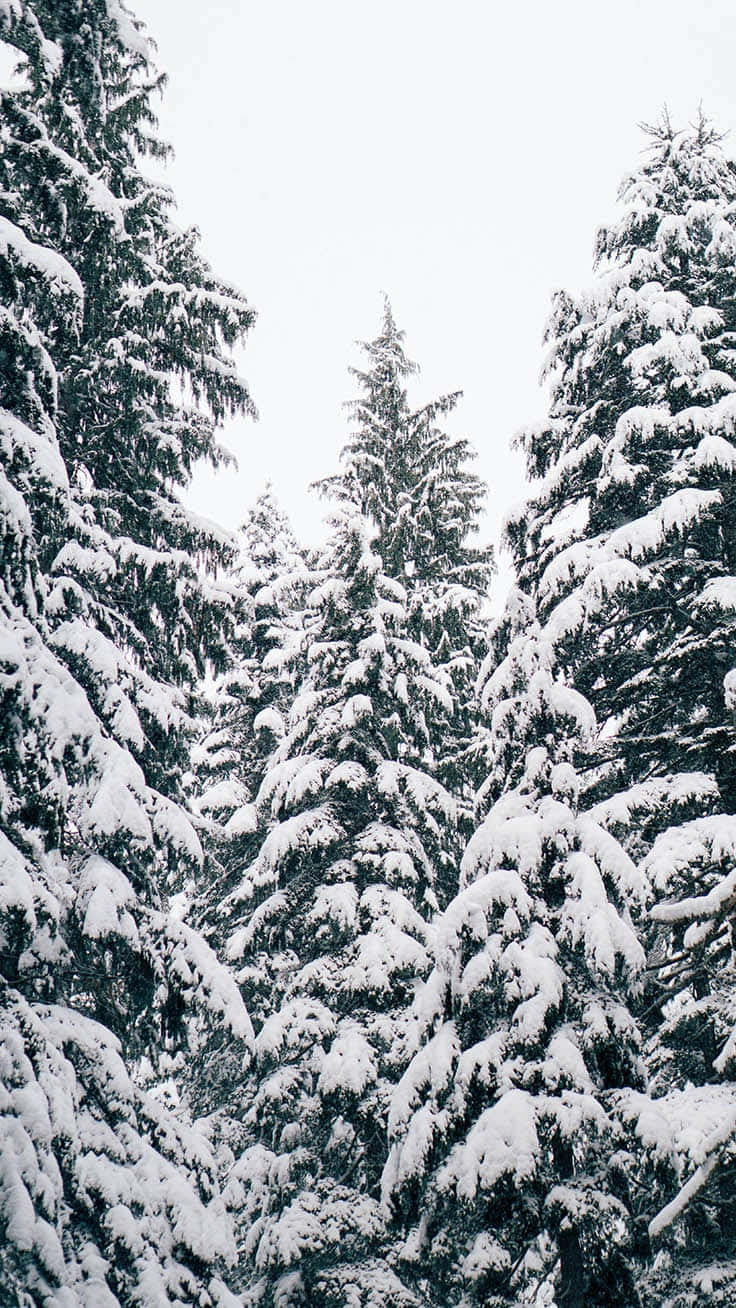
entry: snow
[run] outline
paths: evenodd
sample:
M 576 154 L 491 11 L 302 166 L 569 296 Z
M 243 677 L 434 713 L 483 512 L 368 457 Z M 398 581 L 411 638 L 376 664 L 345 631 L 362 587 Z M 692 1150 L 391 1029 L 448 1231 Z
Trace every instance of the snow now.
M 430 677 L 417 673 L 413 679 L 418 689 L 424 690 L 428 696 L 441 706 L 448 715 L 452 714 L 455 707 L 453 698 L 446 686 L 436 678 Z
M 557 945 L 549 930 L 539 922 L 532 922 L 525 941 L 511 941 L 504 951 L 501 962 L 502 969 L 507 978 L 504 987 L 506 1000 L 516 1004 L 513 1014 L 513 1027 L 517 1038 L 526 1043 L 532 1043 L 540 1037 L 551 1015 L 559 1009 L 564 994 L 565 976 L 557 961 Z
M 286 895 L 279 890 L 270 895 L 252 911 L 245 925 L 232 932 L 226 943 L 226 956 L 229 961 L 238 961 L 250 950 L 265 926 L 273 920 L 277 920 L 289 906 Z M 240 897 L 244 897 L 240 891 Z
M 284 1001 L 279 1009 L 267 1018 L 255 1040 L 255 1051 L 259 1060 L 267 1059 L 273 1061 L 289 1053 L 294 1052 L 304 1045 L 331 1040 L 336 1032 L 336 1022 L 333 1013 L 319 1001 L 302 996 Z
M 592 971 L 613 978 L 618 958 L 622 959 L 627 969 L 634 976 L 642 970 L 646 961 L 645 954 L 634 930 L 623 921 L 608 898 L 600 873 L 593 859 L 582 851 L 569 856 L 567 863 L 567 873 L 570 879 L 570 894 L 566 901 L 562 916 L 563 930 L 573 946 L 582 941 L 586 958 Z
M 192 823 L 182 806 L 154 792 L 150 803 L 153 831 L 157 838 L 169 845 L 186 861 L 198 868 L 202 865 L 204 855 L 201 843 Z
M 282 736 L 284 732 L 284 722 L 281 714 L 274 707 L 270 706 L 258 712 L 253 721 L 253 728 L 256 733 L 263 730 L 268 730 L 278 737 Z
M 667 496 L 649 513 L 612 531 L 606 536 L 597 536 L 559 550 L 545 570 L 540 581 L 540 594 L 547 603 L 557 597 L 558 603 L 547 619 L 543 635 L 554 643 L 568 637 L 601 611 L 604 601 L 623 591 L 634 590 L 648 581 L 645 563 L 660 552 L 672 537 L 684 537 L 704 518 L 715 513 L 722 501 L 721 491 L 686 487 Z M 630 411 L 626 420 L 633 421 L 634 411 Z
M 437 1183 L 439 1190 L 453 1190 L 459 1199 L 472 1201 L 479 1190 L 489 1191 L 504 1175 L 509 1175 L 517 1185 L 534 1177 L 541 1150 L 536 1127 L 537 1117 L 533 1096 L 515 1089 L 507 1092 L 493 1105 L 482 1112 L 470 1128 L 464 1141 L 453 1148 L 446 1163 L 438 1170 Z
M 497 1031 L 472 1045 L 458 1057 L 455 1075 L 455 1082 L 463 1097 L 473 1083 L 492 1088 L 497 1081 L 502 1088 L 510 1088 L 505 1084 L 506 1076 L 504 1064 L 506 1058 L 508 1039 L 508 1032 Z
M 654 1160 L 669 1159 L 679 1174 L 690 1168 L 690 1175 L 673 1199 L 652 1218 L 649 1227 L 650 1238 L 655 1238 L 682 1216 L 692 1199 L 706 1184 L 736 1134 L 736 1097 L 733 1085 L 726 1083 L 700 1086 L 687 1085 L 684 1089 L 675 1089 L 659 1098 L 650 1098 L 642 1093 L 626 1092 L 622 1095 L 622 1107 L 625 1117 L 632 1121 L 644 1148 L 652 1153 Z
M 630 907 L 636 906 L 643 908 L 651 894 L 648 876 L 642 868 L 636 866 L 620 844 L 593 816 L 597 809 L 578 815 L 578 830 L 581 849 L 593 859 L 604 875 L 608 877 L 620 897 Z
M 138 948 L 140 943 L 139 931 L 132 909 L 137 907 L 137 896 L 127 877 L 109 862 L 97 854 L 89 857 L 81 870 L 78 897 L 78 909 L 83 915 L 83 933 L 91 939 L 105 939 L 116 935 L 127 941 L 132 948 Z
M 258 816 L 256 807 L 251 804 L 245 804 L 237 808 L 228 819 L 225 825 L 225 832 L 230 837 L 236 837 L 242 835 L 253 834 L 258 828 Z
M 736 446 L 716 433 L 709 433 L 700 440 L 693 457 L 693 467 L 698 470 L 705 468 L 721 469 L 731 473 L 736 472 Z
M 232 1036 L 245 1042 L 251 1048 L 254 1040 L 253 1028 L 239 989 L 230 971 L 221 964 L 215 953 L 198 932 L 171 914 L 164 915 L 152 914 L 151 918 L 153 930 L 159 937 L 166 959 L 166 976 L 179 982 L 194 1008 L 200 1007 L 223 1023 Z
M 20 852 L 13 846 L 4 833 L 0 831 L 0 914 L 10 922 L 16 917 L 25 920 L 26 927 L 32 931 L 36 926 L 35 900 L 37 889 L 32 874 Z M 7 946 L 8 942 L 7 933 L 0 924 L 0 943 Z
M 417 977 L 426 971 L 428 962 L 427 953 L 423 943 L 386 915 L 373 922 L 370 930 L 358 938 L 353 959 L 345 965 L 343 972 L 344 983 L 347 990 L 355 995 L 365 994 L 389 996 L 397 976 Z M 361 907 L 365 906 L 365 895 L 361 899 Z
M 705 1163 L 700 1165 L 682 1188 L 675 1198 L 662 1209 L 649 1223 L 648 1231 L 651 1239 L 656 1239 L 666 1228 L 674 1223 L 683 1213 L 692 1199 L 706 1185 L 719 1160 L 716 1155 L 712 1155 Z
M 141 796 L 117 770 L 113 754 L 91 793 L 91 800 L 83 816 L 85 829 L 94 837 L 114 837 L 124 831 L 133 842 L 147 847 L 152 843 L 153 831 L 150 820 L 141 801 Z
M 76 299 L 80 312 L 84 299 L 84 290 L 79 276 L 66 259 L 55 251 L 31 241 L 20 228 L 6 217 L 0 215 L 0 252 L 6 256 L 11 254 L 24 266 L 32 269 L 59 290 L 69 293 Z
M 0 450 L 8 467 L 13 464 L 19 451 L 23 460 L 27 460 L 41 481 L 45 481 L 52 491 L 67 492 L 69 488 L 68 476 L 55 437 L 51 431 L 47 435 L 39 434 L 6 410 L 0 408 Z
M 468 888 L 476 881 L 478 898 L 492 893 L 499 903 L 515 907 L 521 916 L 526 916 L 531 905 L 523 880 L 540 865 L 544 832 L 544 818 L 518 793 L 513 792 L 499 799 L 469 841 L 461 863 L 461 885 Z M 486 902 L 490 908 L 490 897 Z M 457 902 L 460 909 L 462 900 Z
M 666 893 L 673 882 L 690 868 L 728 866 L 736 862 L 736 817 L 729 814 L 719 814 L 701 818 L 670 828 L 658 836 L 642 866 L 645 873 L 660 892 Z M 657 916 L 663 911 L 677 911 L 660 904 L 652 913 Z
M 120 42 L 129 52 L 147 63 L 151 59 L 152 47 L 150 39 L 146 37 L 142 29 L 135 21 L 127 8 L 117 0 L 105 0 L 108 15 L 111 21 L 115 24 Z
M 373 715 L 373 706 L 370 697 L 363 694 L 357 694 L 348 698 L 341 712 L 341 722 L 345 728 L 353 728 L 361 721 Z
M 331 766 L 330 760 L 308 757 L 304 759 L 293 759 L 293 769 L 281 796 L 280 790 L 275 790 L 272 805 L 273 810 L 277 793 L 286 811 L 301 804 L 304 799 L 321 792 L 324 776 Z M 286 776 L 286 764 L 282 770 Z
M 359 1024 L 344 1018 L 338 1026 L 336 1035 L 329 1049 L 322 1059 L 318 1082 L 318 1091 L 324 1096 L 342 1094 L 362 1096 L 368 1087 L 376 1081 L 378 1074 L 376 1057 Z
M 594 1092 L 594 1086 L 572 1031 L 568 1032 L 563 1028 L 555 1033 L 550 1041 L 543 1065 L 543 1073 L 546 1085 L 554 1092 L 562 1085 L 579 1090 L 586 1094 Z
M 338 841 L 343 834 L 342 828 L 335 818 L 329 805 L 320 805 L 297 814 L 277 824 L 267 835 L 261 848 L 255 868 L 276 869 L 292 851 L 301 847 L 319 848 L 328 846 Z
M 455 1024 L 447 1020 L 417 1053 L 400 1080 L 392 1098 L 389 1112 L 388 1127 L 389 1139 L 395 1138 L 410 1121 L 416 1110 L 422 1106 L 429 1090 L 433 1098 L 443 1092 L 450 1083 L 460 1050 L 460 1044 Z M 410 1169 L 406 1174 L 416 1170 L 411 1160 L 411 1146 L 407 1145 L 405 1150 L 402 1145 L 402 1167 Z
M 232 1255 L 232 1233 L 219 1197 L 204 1202 L 198 1182 L 215 1169 L 204 1138 L 171 1117 L 133 1085 L 120 1056 L 120 1046 L 100 1024 L 56 1005 L 29 1005 L 10 990 L 0 1026 L 0 1077 L 10 1093 L 0 1101 L 0 1199 L 7 1253 L 13 1261 L 16 1250 L 25 1254 L 24 1264 L 38 1289 L 62 1308 L 110 1308 L 119 1301 L 108 1285 L 111 1258 L 125 1268 L 125 1294 L 145 1302 L 171 1301 L 165 1287 L 175 1282 L 192 1253 L 207 1265 Z M 106 1221 L 78 1223 L 79 1210 L 88 1211 L 92 1195 L 107 1215 Z M 63 1177 L 54 1150 L 59 1139 L 65 1142 Z M 27 1041 L 33 1042 L 33 1064 L 23 1052 Z
M 554 515 L 544 526 L 540 534 L 540 543 L 557 548 L 561 545 L 567 545 L 570 540 L 581 536 L 588 524 L 590 505 L 589 497 L 583 496 L 557 511 Z
M 314 903 L 306 920 L 316 926 L 322 923 L 333 924 L 341 931 L 349 930 L 357 925 L 358 892 L 353 882 L 344 882 L 333 885 L 324 885 L 317 888 L 314 899 Z
M 465 1281 L 476 1282 L 484 1278 L 489 1271 L 498 1272 L 505 1272 L 510 1270 L 512 1265 L 512 1259 L 509 1253 L 489 1232 L 483 1231 L 475 1238 L 470 1252 L 464 1259 L 462 1265 L 462 1273 Z
M 358 791 L 366 788 L 370 782 L 369 774 L 363 766 L 357 762 L 347 761 L 340 764 L 329 772 L 325 781 L 325 787 L 329 788 L 343 785 L 352 791 Z
M 428 773 L 402 763 L 382 762 L 376 771 L 376 785 L 380 793 L 391 796 L 397 795 L 402 791 L 407 794 L 417 811 L 435 813 L 450 825 L 457 821 L 457 802 L 445 787 Z
M 658 778 L 636 784 L 625 791 L 617 793 L 588 810 L 587 817 L 606 828 L 619 828 L 628 831 L 647 817 L 660 811 L 681 808 L 686 809 L 694 804 L 705 806 L 718 797 L 718 788 L 712 777 L 700 772 L 693 772 Z
M 705 895 L 688 897 L 671 904 L 666 903 L 655 905 L 651 911 L 651 916 L 657 921 L 670 924 L 720 916 L 731 909 L 736 903 L 736 868 L 722 878 L 718 885 Z M 688 948 L 689 942 L 686 937 L 685 943 Z

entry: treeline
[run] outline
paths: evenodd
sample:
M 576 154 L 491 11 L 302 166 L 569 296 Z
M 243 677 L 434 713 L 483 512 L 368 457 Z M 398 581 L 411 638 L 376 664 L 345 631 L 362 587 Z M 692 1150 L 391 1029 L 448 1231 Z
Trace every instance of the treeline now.
M 66 1308 L 165 1305 L 284 1308 L 682 1308 L 732 1305 L 736 1291 L 736 983 L 732 937 L 736 884 L 736 169 L 704 116 L 680 132 L 665 117 L 649 131 L 644 163 L 621 187 L 619 220 L 598 233 L 592 290 L 555 296 L 546 335 L 549 418 L 521 434 L 531 493 L 504 528 L 517 582 L 491 622 L 492 552 L 477 541 L 487 489 L 472 471 L 472 447 L 447 429 L 457 393 L 413 408 L 411 363 L 387 302 L 378 337 L 364 345 L 340 471 L 317 486 L 332 508 L 330 540 L 321 552 L 301 546 L 269 490 L 254 502 L 236 539 L 197 519 L 180 500 L 197 460 L 223 461 L 216 432 L 229 413 L 256 413 L 230 355 L 255 321 L 246 299 L 212 273 L 193 233 L 175 226 L 171 193 L 146 176 L 146 161 L 164 156 L 153 107 L 162 84 L 142 24 L 115 0 L 0 0 L 0 38 L 18 60 L 12 87 L 0 95 L 0 1305 Z

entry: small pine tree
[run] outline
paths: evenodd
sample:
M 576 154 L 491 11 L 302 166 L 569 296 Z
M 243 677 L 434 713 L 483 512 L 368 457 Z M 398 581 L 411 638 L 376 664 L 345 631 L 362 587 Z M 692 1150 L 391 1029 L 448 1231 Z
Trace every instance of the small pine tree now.
M 590 705 L 556 676 L 552 651 L 540 632 L 527 598 L 515 591 L 496 633 L 506 653 L 486 683 L 495 756 L 486 794 L 489 811 L 468 845 L 462 868 L 462 889 L 437 922 L 434 969 L 416 1000 L 419 1048 L 395 1091 L 388 1122 L 392 1146 L 382 1185 L 398 1221 L 409 1229 L 403 1257 L 429 1303 L 494 1306 L 553 1301 L 563 1308 L 637 1303 L 631 1268 L 633 1237 L 632 1207 L 614 1100 L 621 1087 L 643 1085 L 638 1031 L 628 1005 L 645 961 L 629 913 L 642 907 L 647 885 L 621 847 L 578 804 L 579 780 L 575 766 L 595 725 Z
M 256 801 L 261 848 L 221 910 L 230 925 L 228 950 L 256 1025 L 256 1056 L 250 1079 L 237 1090 L 240 1123 L 227 1122 L 227 1139 L 240 1134 L 244 1147 L 233 1169 L 228 1194 L 243 1229 L 242 1266 L 263 1305 L 414 1305 L 417 1301 L 396 1276 L 393 1251 L 380 1204 L 379 1183 L 385 1156 L 385 1119 L 388 1096 L 405 1060 L 407 1012 L 416 981 L 426 971 L 431 919 L 448 872 L 447 835 L 455 821 L 455 805 L 448 792 L 422 768 L 427 745 L 426 709 L 437 700 L 450 708 L 448 691 L 425 650 L 406 633 L 405 592 L 383 573 L 364 520 L 339 522 L 315 591 L 297 665 L 301 670 L 287 720 Z
M 247 513 L 240 531 L 240 557 L 230 576 L 239 620 L 234 631 L 229 667 L 218 680 L 211 694 L 211 728 L 194 754 L 198 810 L 205 820 L 210 868 L 204 887 L 200 882 L 195 889 L 203 922 L 215 922 L 219 903 L 240 883 L 243 869 L 257 853 L 257 826 L 253 806 L 274 750 L 285 733 L 286 717 L 293 694 L 293 675 L 290 658 L 300 647 L 307 593 L 316 578 L 308 556 L 298 544 L 269 484 Z

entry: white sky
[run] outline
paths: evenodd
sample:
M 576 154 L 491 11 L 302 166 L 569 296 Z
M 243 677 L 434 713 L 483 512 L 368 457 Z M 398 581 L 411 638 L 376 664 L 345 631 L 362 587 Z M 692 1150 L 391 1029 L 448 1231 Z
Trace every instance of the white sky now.
M 736 126 L 736 6 L 732 0 L 515 0 L 248 0 L 130 0 L 156 40 L 169 83 L 161 113 L 161 131 L 173 143 L 177 157 L 168 171 L 183 222 L 197 222 L 216 272 L 244 290 L 259 314 L 242 360 L 261 422 L 231 424 L 223 439 L 238 458 L 239 471 L 197 477 L 191 496 L 196 509 L 232 527 L 269 477 L 302 538 L 318 540 L 325 506 L 306 491 L 310 480 L 334 471 L 347 428 L 342 402 L 355 394 L 346 366 L 360 361 L 353 342 L 377 334 L 385 290 L 422 373 L 414 396 L 418 402 L 446 390 L 464 390 L 455 428 L 469 436 L 480 453 L 477 468 L 490 485 L 488 537 L 494 540 L 507 507 L 523 494 L 521 468 L 508 446 L 513 431 L 545 410 L 537 380 L 542 358 L 541 337 L 552 288 L 587 283 L 595 228 L 614 214 L 617 183 L 636 164 L 644 142 L 636 123 L 655 119 L 666 101 L 676 122 L 692 119 L 700 100 L 722 130 Z

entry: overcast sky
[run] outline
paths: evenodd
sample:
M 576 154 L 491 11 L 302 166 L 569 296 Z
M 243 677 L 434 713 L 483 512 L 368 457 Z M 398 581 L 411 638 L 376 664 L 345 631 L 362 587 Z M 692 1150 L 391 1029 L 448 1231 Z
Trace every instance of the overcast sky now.
M 490 492 L 487 537 L 494 539 L 507 507 L 523 494 L 522 472 L 508 445 L 515 429 L 544 412 L 544 395 L 538 388 L 542 333 L 552 289 L 588 282 L 595 227 L 614 215 L 618 180 L 638 162 L 644 139 L 636 124 L 655 119 L 666 101 L 676 122 L 692 120 L 700 100 L 723 131 L 736 127 L 736 6 L 732 0 L 618 0 L 615 5 L 586 0 L 453 0 L 153 0 L 132 2 L 156 41 L 169 84 L 161 110 L 161 128 L 176 150 L 169 173 L 183 220 L 200 226 L 206 251 L 218 273 L 244 290 L 259 314 L 241 363 L 261 415 L 259 423 L 232 423 L 224 438 L 238 458 L 239 471 L 198 477 L 191 496 L 198 510 L 232 527 L 269 477 L 301 536 L 317 540 L 325 507 L 306 491 L 310 480 L 334 471 L 347 426 L 342 404 L 355 390 L 346 368 L 359 360 L 353 342 L 377 334 L 385 291 L 422 373 L 414 393 L 418 402 L 445 390 L 464 390 L 455 427 L 473 440 Z

